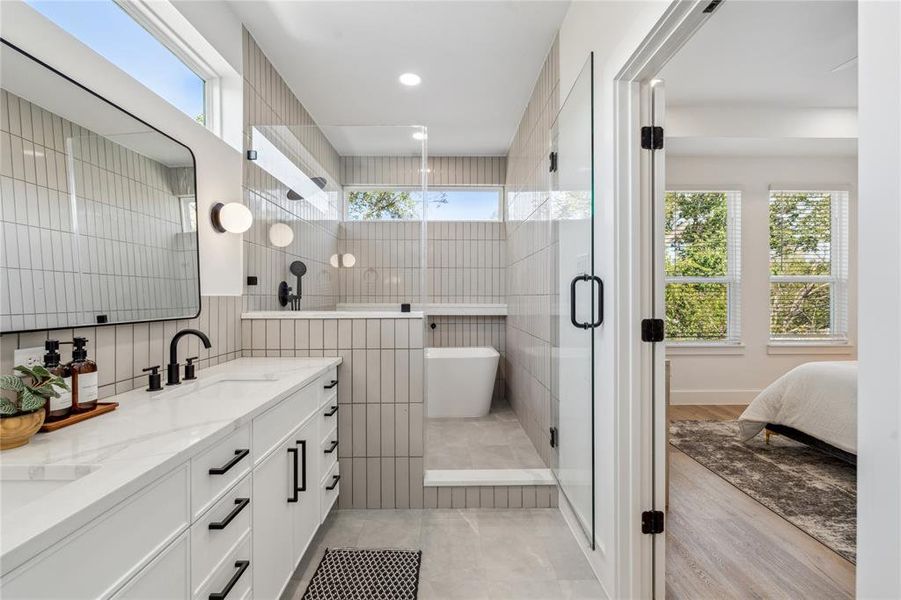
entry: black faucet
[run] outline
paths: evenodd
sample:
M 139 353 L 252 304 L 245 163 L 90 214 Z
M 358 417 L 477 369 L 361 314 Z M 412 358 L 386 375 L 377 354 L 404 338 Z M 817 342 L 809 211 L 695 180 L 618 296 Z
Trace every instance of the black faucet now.
M 196 329 L 183 329 L 175 334 L 170 343 L 170 362 L 167 366 L 167 385 L 177 385 L 181 383 L 180 378 L 180 365 L 177 359 L 177 346 L 180 339 L 187 335 L 196 335 L 201 341 L 206 349 L 211 348 L 211 343 L 206 334 Z

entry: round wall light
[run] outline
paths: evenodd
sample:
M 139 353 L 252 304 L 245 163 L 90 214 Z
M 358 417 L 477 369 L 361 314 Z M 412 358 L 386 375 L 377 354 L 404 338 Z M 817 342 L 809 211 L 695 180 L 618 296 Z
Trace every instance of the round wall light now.
M 252 226 L 253 218 L 251 211 L 241 203 L 235 202 L 225 204 L 221 203 L 214 204 L 211 210 L 211 220 L 213 228 L 220 233 L 230 232 L 231 233 L 242 233 L 248 230 Z
M 290 226 L 284 223 L 274 223 L 269 230 L 269 239 L 273 246 L 280 247 L 285 247 L 291 244 L 294 238 L 294 233 Z
M 414 73 L 407 72 L 409 73 L 404 73 L 399 76 L 399 80 L 401 84 L 409 87 L 418 86 L 422 81 L 420 76 Z
M 347 252 L 342 254 L 334 254 L 330 259 L 330 264 L 335 268 L 348 268 L 353 267 L 356 261 L 355 256 Z
M 427 139 L 427 134 L 423 131 L 418 131 L 414 133 L 413 132 L 412 137 L 413 139 L 419 141 L 423 141 Z

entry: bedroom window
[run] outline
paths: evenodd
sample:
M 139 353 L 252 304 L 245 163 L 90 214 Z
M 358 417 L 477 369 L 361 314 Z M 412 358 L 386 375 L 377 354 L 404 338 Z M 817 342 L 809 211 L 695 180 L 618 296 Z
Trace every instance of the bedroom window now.
M 666 337 L 672 343 L 694 344 L 715 343 L 737 344 L 740 340 L 740 193 L 736 191 L 709 191 L 668 191 L 665 196 L 665 275 Z
M 770 246 L 770 338 L 778 342 L 830 341 L 835 342 L 847 342 L 848 320 L 848 193 L 844 191 L 771 190 L 769 198 Z

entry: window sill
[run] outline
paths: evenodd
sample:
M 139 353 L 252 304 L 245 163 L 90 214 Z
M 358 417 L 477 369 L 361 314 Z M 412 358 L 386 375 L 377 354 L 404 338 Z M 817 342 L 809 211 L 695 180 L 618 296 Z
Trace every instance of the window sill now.
M 668 343 L 666 347 L 667 356 L 713 355 L 744 355 L 746 348 L 744 344 L 721 343 L 691 344 L 693 343 Z
M 841 355 L 845 356 L 854 354 L 856 349 L 855 347 L 847 343 L 837 342 L 833 343 L 827 342 L 810 343 L 798 342 L 788 342 L 784 343 L 772 342 L 768 344 L 767 351 L 768 355 Z

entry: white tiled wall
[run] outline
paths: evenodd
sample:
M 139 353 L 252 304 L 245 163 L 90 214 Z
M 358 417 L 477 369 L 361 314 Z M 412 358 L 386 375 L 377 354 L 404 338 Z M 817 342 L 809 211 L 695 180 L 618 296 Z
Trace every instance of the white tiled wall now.
M 237 296 L 201 297 L 201 313 L 196 319 L 148 323 L 113 325 L 0 335 L 0 373 L 12 373 L 14 349 L 20 348 L 42 347 L 46 339 L 69 341 L 76 336 L 88 338 L 88 356 L 98 364 L 101 398 L 147 386 L 147 374 L 141 371 L 147 366 L 160 365 L 163 373 L 168 362 L 169 342 L 177 331 L 187 327 L 200 329 L 209 336 L 212 346 L 210 350 L 203 349 L 198 339 L 193 336 L 182 339 L 179 348 L 179 361 L 183 363 L 186 357 L 199 356 L 198 368 L 202 369 L 237 358 L 241 355 L 240 321 L 241 298 Z M 70 358 L 71 346 L 63 346 L 61 352 L 65 361 Z
M 506 192 L 507 214 L 507 293 L 508 315 L 506 322 L 507 344 L 507 380 L 509 400 L 520 421 L 545 463 L 549 465 L 553 462 L 548 433 L 554 408 L 552 393 L 551 350 L 553 342 L 552 315 L 557 309 L 558 299 L 554 285 L 558 232 L 552 221 L 547 156 L 550 145 L 550 129 L 558 110 L 558 40 L 554 41 L 508 153 Z
M 505 184 L 506 174 L 506 157 L 454 156 L 431 156 L 427 158 L 428 186 L 501 186 Z M 343 185 L 384 185 L 417 186 L 421 184 L 421 157 L 346 156 L 341 158 L 341 176 Z
M 445 222 L 429 222 L 428 227 L 428 264 L 427 281 L 430 303 L 504 303 L 506 298 L 506 228 L 504 222 L 449 221 Z
M 248 32 L 244 29 L 244 115 L 245 151 L 251 148 L 251 127 L 256 126 L 280 126 L 289 127 L 296 151 L 282 148 L 309 176 L 326 176 L 335 189 L 328 193 L 329 203 L 325 214 L 309 203 L 287 200 L 287 186 L 248 160 L 244 161 L 244 202 L 252 211 L 255 219 L 251 230 L 244 234 L 244 276 L 257 276 L 258 285 L 244 287 L 244 310 L 278 310 L 277 286 L 283 280 L 296 290 L 296 278 L 288 271 L 291 261 L 300 260 L 306 264 L 307 272 L 303 279 L 302 309 L 333 309 L 338 299 L 338 277 L 328 261 L 338 250 L 342 198 L 336 187 L 341 162 L 334 149 Z M 268 233 L 271 225 L 277 222 L 289 224 L 294 232 L 294 242 L 287 247 L 277 248 L 270 243 Z M 306 164 L 299 158 L 302 154 L 309 157 L 316 165 Z
M 178 195 L 193 194 L 193 169 L 172 169 L 112 142 L 4 90 L 0 96 L 0 266 L 0 318 L 3 330 L 39 329 L 96 322 L 96 315 L 107 315 L 109 322 L 163 318 L 195 312 L 198 293 L 196 233 L 183 233 Z
M 352 268 L 339 269 L 340 286 L 340 303 L 417 303 L 421 301 L 421 222 L 397 221 L 366 222 L 352 221 L 341 223 L 341 251 L 355 255 L 356 263 Z

